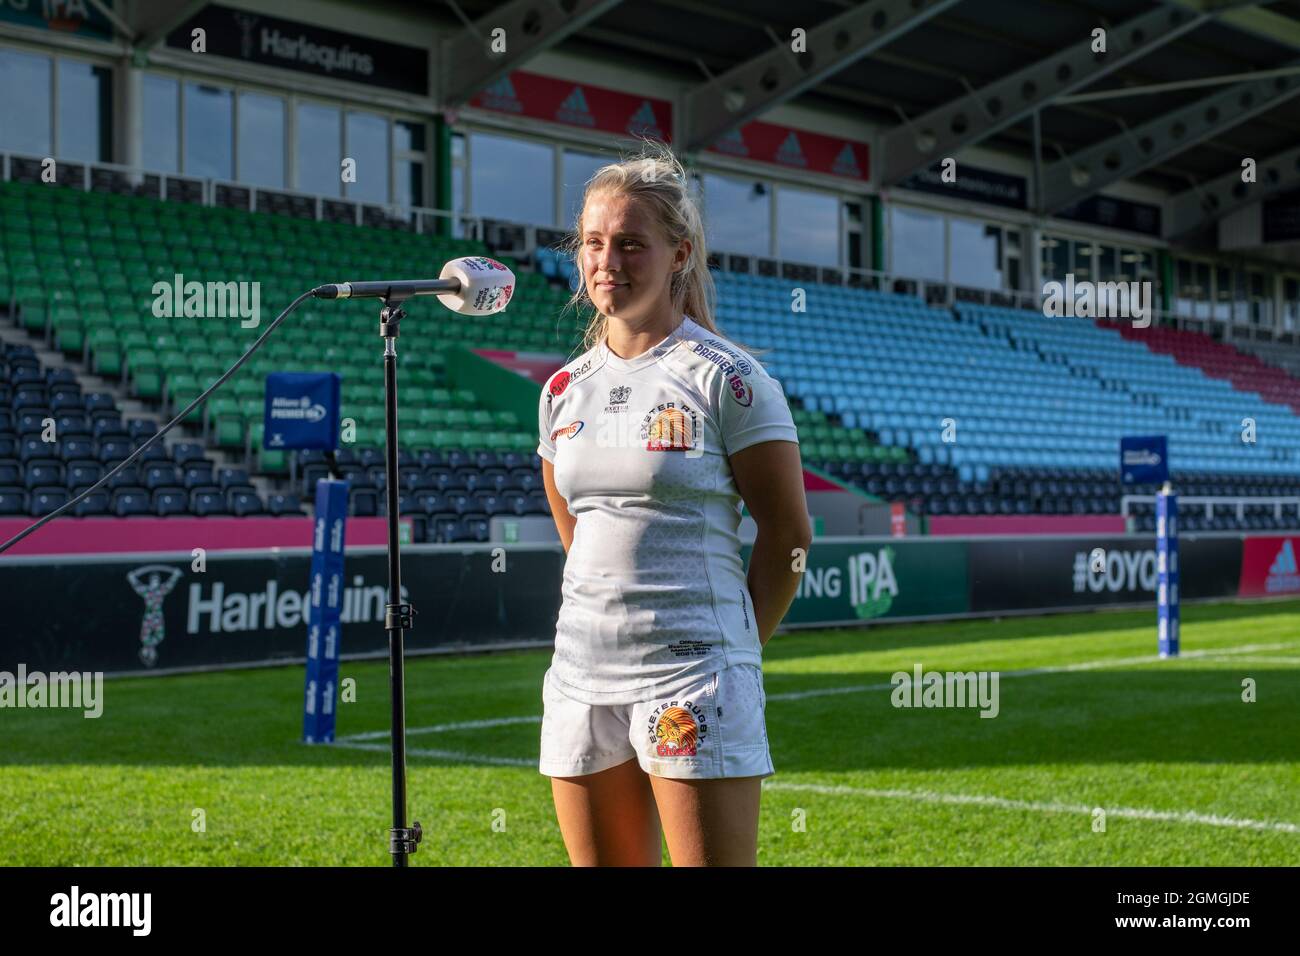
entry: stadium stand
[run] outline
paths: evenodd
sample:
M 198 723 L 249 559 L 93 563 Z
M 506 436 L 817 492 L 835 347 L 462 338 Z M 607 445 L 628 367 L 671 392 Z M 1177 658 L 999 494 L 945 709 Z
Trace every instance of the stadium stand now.
M 263 323 L 305 288 L 346 275 L 428 273 L 431 262 L 488 251 L 481 243 L 374 228 L 32 184 L 0 183 L 0 291 L 19 327 L 80 362 L 86 371 L 120 382 L 127 393 L 170 416 L 179 412 L 241 355 L 266 326 L 244 327 L 239 316 L 205 319 L 155 316 L 154 283 L 197 280 L 258 281 Z M 412 301 L 403 331 L 399 420 L 405 455 L 401 512 L 413 518 L 416 540 L 487 540 L 487 519 L 497 514 L 550 514 L 540 485 L 534 422 L 520 422 L 513 412 L 489 409 L 471 389 L 449 389 L 445 377 L 445 349 L 456 344 L 515 349 L 571 348 L 575 329 L 560 341 L 554 316 L 563 291 L 550 289 L 543 275 L 523 273 L 509 315 L 492 322 L 458 322 L 440 307 Z M 338 460 L 353 483 L 351 506 L 354 515 L 383 514 L 382 438 L 384 417 L 375 303 L 339 301 L 318 308 L 309 302 L 217 395 L 186 419 L 197 447 L 228 451 L 276 490 L 264 500 L 247 480 L 205 485 L 197 476 L 152 474 L 153 487 L 121 497 L 120 513 L 260 514 L 297 512 L 324 465 L 261 449 L 264 383 L 267 372 L 327 368 L 343 375 L 343 418 L 356 424 L 356 441 Z M 36 507 L 28 493 L 22 505 Z
M 1203 333 L 1159 327 L 1141 330 L 1129 326 L 1100 322 L 1105 327 L 1115 328 L 1124 338 L 1140 343 L 1152 351 L 1172 355 L 1179 364 L 1197 367 L 1211 378 L 1228 380 L 1239 391 L 1256 393 L 1269 402 L 1286 405 L 1294 412 L 1300 413 L 1300 380 L 1283 368 L 1271 365 L 1230 345 L 1217 342 Z
M 61 505 L 90 486 L 156 432 L 157 422 L 138 418 L 124 419 L 111 394 L 86 392 L 68 368 L 44 368 L 31 347 L 6 342 L 0 362 L 0 514 L 39 516 Z M 75 507 L 77 516 L 112 516 L 220 513 L 249 513 L 262 505 L 246 475 L 226 468 L 217 472 L 201 446 L 185 442 L 149 449 L 137 465 L 125 470 L 106 487 Z
M 1113 465 L 1120 434 L 1166 433 L 1183 494 L 1286 496 L 1300 494 L 1295 448 L 1300 448 L 1300 380 L 1277 366 L 1201 334 L 1159 327 L 1137 329 L 987 305 L 930 306 L 916 296 L 808 282 L 808 311 L 791 321 L 788 279 L 719 271 L 720 323 L 781 379 L 793 405 L 806 463 L 927 515 L 1116 514 L 1122 491 Z M 491 251 L 480 242 L 244 210 L 12 182 L 0 185 L 0 296 L 18 327 L 167 417 L 178 413 L 241 354 L 264 328 L 236 317 L 157 317 L 155 285 L 197 280 L 259 281 L 263 321 L 304 288 L 345 275 L 427 273 L 430 262 Z M 327 466 L 319 455 L 262 450 L 263 379 L 269 371 L 332 368 L 343 376 L 343 418 L 355 425 L 356 439 L 337 459 L 352 484 L 351 511 L 360 517 L 383 514 L 382 403 L 374 304 L 357 301 L 306 305 L 226 388 L 187 419 L 189 435 L 77 509 L 82 514 L 298 515 Z M 471 324 L 412 300 L 401 352 L 402 514 L 413 519 L 416 541 L 484 541 L 495 515 L 547 514 L 532 425 L 468 389 L 450 387 L 445 366 L 450 346 L 571 353 L 579 328 L 556 322 L 575 274 L 572 260 L 541 246 L 520 278 L 510 312 Z M 6 513 L 43 514 L 138 446 L 146 421 L 124 423 L 111 394 L 85 394 L 69 369 L 43 369 L 34 352 L 8 349 L 0 426 L 0 507 Z M 1258 505 L 1188 513 L 1188 529 L 1295 527 L 1295 506 Z M 63 448 L 53 460 L 26 444 L 43 413 L 64 414 L 74 404 Z M 1245 417 L 1279 441 L 1263 447 L 1239 441 Z M 229 456 L 240 467 L 218 470 L 206 454 Z M 1139 505 L 1138 529 L 1154 519 Z
M 871 494 L 907 501 L 912 509 L 931 515 L 1118 514 L 1123 493 L 1151 493 L 1139 486 L 1121 490 L 1115 471 L 1118 440 L 1124 434 L 1165 433 L 1184 495 L 1299 496 L 1300 417 L 1284 403 L 1300 385 L 1285 372 L 1223 345 L 1175 329 L 1132 329 L 1014 309 L 959 303 L 952 309 L 930 307 L 916 297 L 843 287 L 808 284 L 808 310 L 791 321 L 789 281 L 747 275 L 719 276 L 723 323 L 742 339 L 772 351 L 762 359 L 805 410 L 799 423 L 803 435 L 810 414 L 819 416 L 816 438 L 804 443 L 804 460 L 858 484 Z M 1259 504 L 1202 515 L 1189 509 L 1185 517 L 1188 530 L 1268 529 L 1297 526 L 1296 507 Z M 1241 422 L 1248 417 L 1275 439 L 1265 447 L 1241 441 Z M 1179 363 L 1199 345 L 1206 367 Z M 1154 523 L 1149 511 L 1137 506 L 1139 530 Z

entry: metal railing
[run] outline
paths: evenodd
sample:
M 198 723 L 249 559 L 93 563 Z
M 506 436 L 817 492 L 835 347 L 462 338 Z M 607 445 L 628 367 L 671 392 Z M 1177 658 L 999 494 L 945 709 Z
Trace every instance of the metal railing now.
M 167 202 L 180 202 L 218 208 L 238 208 L 253 212 L 268 211 L 318 221 L 349 221 L 358 226 L 367 225 L 407 230 L 419 234 L 436 232 L 438 221 L 448 222 L 447 235 L 483 241 L 486 232 L 484 217 L 427 207 L 374 202 L 338 196 L 330 196 L 217 178 L 207 178 L 111 163 L 77 161 L 0 151 L 0 181 L 42 183 L 48 160 L 54 159 L 54 185 L 85 191 L 132 195 Z
M 1296 507 L 1298 520 L 1300 520 L 1300 497 L 1290 496 L 1180 496 L 1178 500 L 1180 512 L 1184 505 L 1204 505 L 1204 517 L 1211 519 L 1215 516 L 1214 511 L 1215 505 L 1235 506 L 1237 520 L 1245 519 L 1245 507 L 1273 505 L 1273 515 L 1276 520 L 1282 520 L 1282 508 L 1290 504 Z M 1121 515 L 1126 519 L 1130 517 L 1130 504 L 1134 502 L 1155 502 L 1156 495 L 1123 495 L 1121 499 Z

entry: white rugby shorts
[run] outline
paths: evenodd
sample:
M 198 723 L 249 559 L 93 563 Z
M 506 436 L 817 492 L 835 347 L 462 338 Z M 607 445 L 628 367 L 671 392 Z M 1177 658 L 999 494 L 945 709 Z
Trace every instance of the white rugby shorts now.
M 709 674 L 676 693 L 631 704 L 591 705 L 571 699 L 551 683 L 549 668 L 543 683 L 543 713 L 539 769 L 543 775 L 564 777 L 590 774 L 614 767 L 634 757 L 645 772 L 657 776 L 684 780 L 774 775 L 765 725 L 766 696 L 760 667 L 745 662 Z

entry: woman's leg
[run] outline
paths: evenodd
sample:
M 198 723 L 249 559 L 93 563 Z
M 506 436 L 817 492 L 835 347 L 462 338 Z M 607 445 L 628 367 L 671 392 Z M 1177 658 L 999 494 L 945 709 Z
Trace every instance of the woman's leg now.
M 762 776 L 690 780 L 651 776 L 651 783 L 673 866 L 757 866 L 757 843 Z
M 551 777 L 557 817 L 572 866 L 660 866 L 662 861 L 660 824 L 649 776 L 640 768 L 636 759 L 632 758 L 622 764 L 596 773 L 572 777 Z

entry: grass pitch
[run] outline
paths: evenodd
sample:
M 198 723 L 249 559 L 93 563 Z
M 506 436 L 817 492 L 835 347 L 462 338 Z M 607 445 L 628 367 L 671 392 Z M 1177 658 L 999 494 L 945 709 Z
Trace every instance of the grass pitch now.
M 1300 602 L 1184 607 L 1181 659 L 1155 660 L 1154 610 L 801 632 L 778 635 L 765 651 L 766 719 L 777 773 L 765 783 L 758 861 L 766 865 L 1300 865 Z M 302 666 L 105 681 L 103 717 L 85 720 L 80 711 L 0 709 L 0 863 L 18 865 L 388 865 L 389 787 L 386 662 L 344 662 L 341 676 L 356 678 L 357 702 L 340 705 L 339 746 L 301 744 Z M 413 865 L 567 865 L 547 779 L 537 772 L 542 680 L 550 651 L 410 659 L 407 671 L 410 806 L 426 833 Z M 988 720 L 973 709 L 903 709 L 891 705 L 890 675 L 919 664 L 927 671 L 999 671 L 999 714 Z M 1253 681 L 1255 702 L 1242 701 L 1246 679 Z

